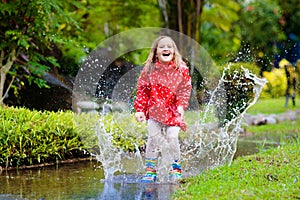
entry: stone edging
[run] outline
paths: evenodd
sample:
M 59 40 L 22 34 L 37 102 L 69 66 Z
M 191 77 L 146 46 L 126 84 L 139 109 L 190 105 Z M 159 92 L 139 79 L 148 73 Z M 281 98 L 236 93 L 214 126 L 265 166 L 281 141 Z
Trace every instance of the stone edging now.
M 295 110 L 291 111 L 291 110 L 284 113 L 278 114 L 261 114 L 253 115 L 245 114 L 243 119 L 245 125 L 259 125 L 272 124 L 276 124 L 285 121 L 295 121 L 299 119 L 300 119 L 300 110 Z

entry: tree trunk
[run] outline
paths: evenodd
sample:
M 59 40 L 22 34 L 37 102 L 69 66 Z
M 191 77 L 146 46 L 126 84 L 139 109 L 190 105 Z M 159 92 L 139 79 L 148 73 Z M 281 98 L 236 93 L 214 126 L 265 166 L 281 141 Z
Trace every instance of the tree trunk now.
M 198 42 L 202 41 L 201 40 L 200 36 L 201 20 L 201 16 L 203 9 L 204 0 L 197 0 L 196 5 L 195 12 L 196 10 L 195 15 L 195 19 L 194 17 L 195 23 L 195 28 L 194 32 L 195 36 L 194 39 Z
M 195 41 L 200 42 L 200 36 L 201 16 L 205 0 L 176 0 L 178 1 L 170 0 L 158 0 L 166 26 L 166 28 L 170 28 L 170 29 L 178 31 L 187 35 L 194 39 Z
M 163 17 L 165 23 L 165 27 L 168 28 L 169 28 L 169 22 L 167 9 L 166 0 L 158 0 L 159 5 L 161 9 Z
M 196 41 L 196 42 L 200 43 L 200 39 L 201 17 L 205 0 L 176 0 L 178 1 L 170 0 L 158 0 L 166 26 L 170 29 L 178 31 L 190 37 Z M 197 55 L 196 48 L 192 48 L 191 53 L 191 59 L 190 61 L 193 66 L 193 56 Z M 180 50 L 183 49 L 183 45 L 189 45 L 187 44 L 183 44 L 180 37 L 178 47 Z M 193 67 L 192 66 L 191 74 L 194 72 Z
M 14 48 L 9 55 L 7 61 L 6 60 L 6 64 L 3 65 L 5 54 L 4 50 L 1 50 L 0 65 L 0 106 L 4 105 L 3 104 L 3 101 L 5 97 L 4 94 L 7 94 L 7 92 L 4 93 L 4 87 L 7 74 L 11 68 L 13 64 L 16 59 L 16 51 Z M 11 83 L 8 88 L 5 90 L 8 91 L 10 89 Z
M 182 18 L 182 11 L 181 0 L 177 0 L 177 4 L 178 20 L 178 26 L 179 32 L 183 33 L 183 29 Z M 183 44 L 182 43 L 182 35 L 180 35 L 179 42 L 179 47 L 177 47 L 181 50 L 179 51 L 182 51 Z

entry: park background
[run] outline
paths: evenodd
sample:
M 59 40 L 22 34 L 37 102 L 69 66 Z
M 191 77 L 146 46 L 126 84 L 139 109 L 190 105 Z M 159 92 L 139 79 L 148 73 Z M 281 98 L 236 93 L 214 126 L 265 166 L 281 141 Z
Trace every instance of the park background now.
M 40 164 L 56 162 L 73 158 L 87 157 L 83 150 L 84 146 L 80 143 L 80 139 L 72 125 L 72 114 L 68 111 L 72 110 L 72 88 L 76 74 L 87 56 L 103 41 L 119 33 L 136 28 L 151 27 L 159 27 L 171 29 L 183 33 L 197 41 L 206 50 L 216 63 L 220 71 L 230 63 L 242 64 L 248 67 L 259 76 L 268 80 L 262 91 L 260 101 L 276 99 L 271 106 L 280 107 L 280 112 L 285 112 L 291 109 L 297 110 L 298 105 L 286 104 L 286 93 L 289 92 L 290 97 L 294 94 L 297 100 L 299 93 L 299 75 L 300 39 L 300 5 L 298 0 L 283 1 L 271 0 L 257 1 L 181 0 L 111 1 L 84 0 L 80 1 L 64 0 L 40 1 L 2 0 L 0 7 L 1 26 L 0 97 L 2 123 L 1 127 L 1 169 L 5 169 Z M 130 63 L 140 67 L 146 59 L 148 51 L 137 51 L 120 58 L 110 66 L 113 72 L 120 71 Z M 298 131 L 299 127 L 295 127 L 291 132 Z M 48 141 L 41 145 L 40 141 Z M 16 122 L 20 125 L 13 124 L 12 121 Z M 134 43 L 136 38 L 131 38 Z
M 71 109 L 71 98 L 72 84 L 79 69 L 86 56 L 96 48 L 104 40 L 118 33 L 135 28 L 150 27 L 160 27 L 167 28 L 181 32 L 194 39 L 205 49 L 220 68 L 224 67 L 229 62 L 245 62 L 259 68 L 259 75 L 267 78 L 269 82 L 266 86 L 262 95 L 264 97 L 278 97 L 286 95 L 287 81 L 283 66 L 279 71 L 279 62 L 283 59 L 295 66 L 300 55 L 299 34 L 299 4 L 297 0 L 283 2 L 279 1 L 232 1 L 224 2 L 215 0 L 207 1 L 142 1 L 88 1 L 1 1 L 1 63 L 0 102 L 10 106 L 24 106 L 28 108 L 42 110 L 60 110 Z M 148 51 L 136 51 L 126 57 L 126 60 L 136 65 L 142 65 L 147 55 Z M 112 63 L 111 68 L 120 73 L 126 64 L 118 67 L 118 63 Z M 296 70 L 299 79 L 299 66 Z M 136 42 L 134 37 L 131 42 Z

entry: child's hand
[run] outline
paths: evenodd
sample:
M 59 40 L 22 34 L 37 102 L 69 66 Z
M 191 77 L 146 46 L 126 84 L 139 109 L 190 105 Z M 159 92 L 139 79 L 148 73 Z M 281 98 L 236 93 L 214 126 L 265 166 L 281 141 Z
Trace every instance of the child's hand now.
M 141 122 L 146 120 L 146 118 L 144 112 L 137 112 L 136 111 L 135 116 L 136 121 Z
M 182 106 L 178 106 L 177 110 L 179 114 L 181 120 L 184 120 L 184 110 Z

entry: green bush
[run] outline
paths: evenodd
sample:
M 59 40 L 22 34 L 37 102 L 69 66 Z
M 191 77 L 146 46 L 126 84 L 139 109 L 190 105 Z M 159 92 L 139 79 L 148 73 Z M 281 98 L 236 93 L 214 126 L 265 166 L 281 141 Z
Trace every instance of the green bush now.
M 251 73 L 256 75 L 259 73 L 259 69 L 255 65 L 248 63 L 232 63 L 227 67 L 223 68 L 223 72 L 224 74 L 222 84 L 218 89 L 216 93 L 217 96 L 215 101 L 217 102 L 216 108 L 219 121 L 219 126 L 223 126 L 230 121 L 239 115 L 249 106 L 250 102 L 254 99 L 255 95 L 254 90 L 254 84 L 255 86 L 254 80 L 246 77 L 246 72 L 242 69 L 248 69 Z
M 98 143 L 98 139 L 95 133 L 97 126 L 100 122 L 100 116 L 96 113 L 86 113 L 76 114 L 71 111 L 62 111 L 56 112 L 44 111 L 44 112 L 22 108 L 6 107 L 0 107 L 0 162 L 0 166 L 4 168 L 53 162 L 73 158 L 88 157 L 90 153 L 95 154 L 99 153 Z M 145 144 L 146 132 L 146 123 L 137 123 L 132 115 L 117 113 L 110 113 L 101 118 L 106 132 L 112 136 L 112 144 L 126 152 L 136 151 L 136 147 L 143 148 Z
M 48 162 L 55 162 L 57 161 L 76 157 L 85 156 L 83 152 L 83 146 L 77 133 L 76 133 L 73 121 L 73 113 L 69 112 L 31 111 L 24 108 L 4 107 L 0 107 L 0 122 L 1 120 L 0 129 L 0 167 L 7 167 L 38 164 Z
M 101 116 L 97 113 L 82 113 L 79 115 L 74 115 L 75 119 L 76 129 L 81 138 L 84 145 L 89 152 L 93 154 L 99 154 L 98 140 L 99 134 L 105 134 L 107 139 L 111 137 L 111 144 L 117 148 L 125 152 L 134 152 L 137 147 L 144 148 L 147 135 L 146 127 L 146 123 L 138 123 L 132 114 L 124 112 L 125 113 L 114 112 L 116 113 L 109 113 Z
M 107 132 L 108 131 L 113 133 L 113 144 L 118 147 L 125 151 L 129 152 L 133 152 L 135 151 L 137 147 L 142 148 L 146 147 L 145 146 L 147 135 L 146 123 L 142 123 L 136 122 L 134 116 L 130 115 L 125 115 L 121 113 L 115 113 L 112 117 L 108 116 L 109 120 L 105 120 L 108 128 Z M 111 119 L 113 123 L 108 123 Z

